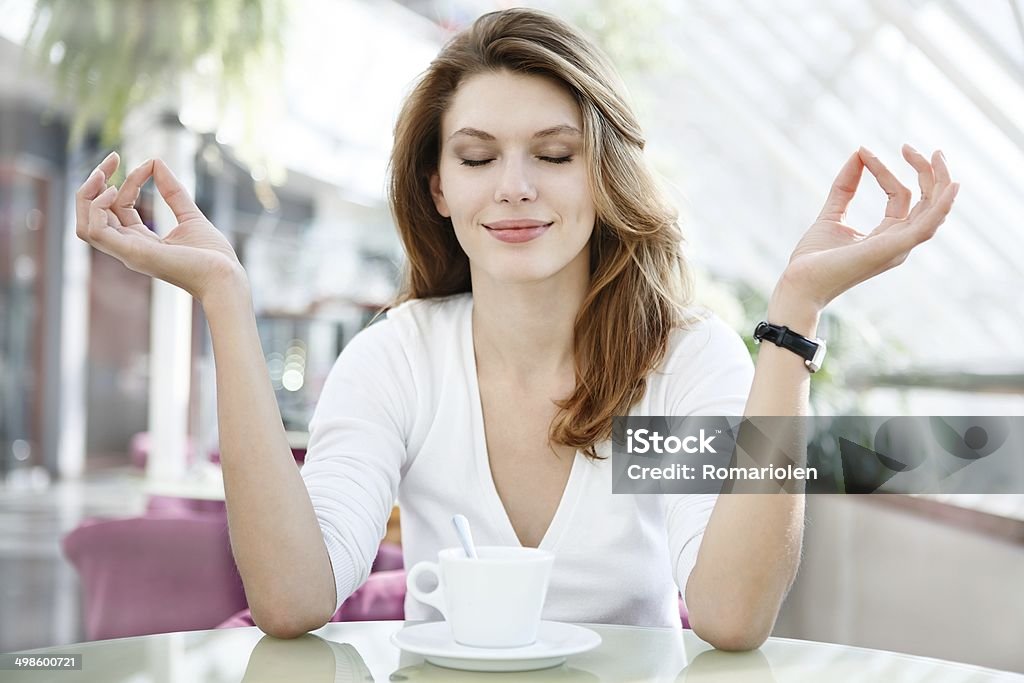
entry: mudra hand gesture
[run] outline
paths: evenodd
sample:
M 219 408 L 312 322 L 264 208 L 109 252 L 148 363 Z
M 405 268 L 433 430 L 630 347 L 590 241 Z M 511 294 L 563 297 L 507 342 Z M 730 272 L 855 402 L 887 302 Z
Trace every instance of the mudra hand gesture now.
M 796 245 L 780 282 L 788 293 L 820 310 L 830 301 L 853 286 L 902 263 L 914 247 L 932 237 L 951 209 L 960 184 L 952 182 L 943 154 L 936 150 L 930 161 L 910 146 L 905 144 L 902 149 L 904 158 L 918 173 L 921 198 L 911 209 L 911 193 L 875 155 L 863 148 L 853 154 L 839 172 L 819 217 Z M 889 198 L 882 222 L 867 235 L 843 223 L 846 211 L 854 195 L 865 167 L 872 173 Z
M 242 274 L 242 268 L 230 243 L 204 216 L 181 183 L 161 160 L 149 160 L 128 173 L 120 189 L 113 185 L 103 190 L 107 180 L 118 167 L 119 159 L 117 153 L 111 153 L 92 173 L 76 194 L 77 235 L 96 248 L 118 259 L 132 270 L 164 280 L 185 290 L 200 301 L 222 281 Z M 179 223 L 162 239 L 145 225 L 135 207 L 141 188 L 152 175 L 156 187 Z

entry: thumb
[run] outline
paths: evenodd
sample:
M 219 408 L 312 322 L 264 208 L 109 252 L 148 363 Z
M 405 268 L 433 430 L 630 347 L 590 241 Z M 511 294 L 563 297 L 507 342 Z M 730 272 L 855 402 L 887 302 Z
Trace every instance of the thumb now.
M 153 172 L 154 183 L 157 189 L 180 223 L 189 218 L 204 216 L 184 186 L 162 160 L 156 159 L 154 163 Z

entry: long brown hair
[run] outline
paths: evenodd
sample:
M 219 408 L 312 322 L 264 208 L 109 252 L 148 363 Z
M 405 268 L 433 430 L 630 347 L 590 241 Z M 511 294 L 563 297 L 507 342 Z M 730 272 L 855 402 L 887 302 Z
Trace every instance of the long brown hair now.
M 429 191 L 429 176 L 438 168 L 441 120 L 459 84 L 471 75 L 502 70 L 552 77 L 563 84 L 581 107 L 585 154 L 597 218 L 590 244 L 591 284 L 574 324 L 575 393 L 560 403 L 549 434 L 551 441 L 580 449 L 590 458 L 598 458 L 594 445 L 610 437 L 613 416 L 624 415 L 644 394 L 647 376 L 663 362 L 671 330 L 688 325 L 685 309 L 692 296 L 691 278 L 681 251 L 682 240 L 675 211 L 663 198 L 643 159 L 643 134 L 624 96 L 625 89 L 606 57 L 573 27 L 547 13 L 518 8 L 485 14 L 447 43 L 409 94 L 398 117 L 390 166 L 389 200 L 408 258 L 403 284 L 394 305 L 410 299 L 440 297 L 471 291 L 469 260 L 456 239 L 450 220 L 439 215 Z

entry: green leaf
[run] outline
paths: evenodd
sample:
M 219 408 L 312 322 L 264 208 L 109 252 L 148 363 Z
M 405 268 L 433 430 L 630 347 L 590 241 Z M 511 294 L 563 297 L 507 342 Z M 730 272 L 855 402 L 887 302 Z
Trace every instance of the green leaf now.
M 248 101 L 255 88 L 272 87 L 280 76 L 285 8 L 283 0 L 37 0 L 25 46 L 40 69 L 54 80 L 59 98 L 74 104 L 69 145 L 77 145 L 94 120 L 100 119 L 103 144 L 110 145 L 119 137 L 124 118 L 138 105 L 176 93 L 183 76 L 193 70 L 201 57 L 212 58 L 218 67 L 213 75 L 215 90 L 226 98 L 229 93 Z M 63 45 L 64 55 L 58 64 L 51 64 L 49 56 L 57 44 Z M 250 128 L 251 140 L 244 141 L 249 148 L 259 147 L 258 132 Z

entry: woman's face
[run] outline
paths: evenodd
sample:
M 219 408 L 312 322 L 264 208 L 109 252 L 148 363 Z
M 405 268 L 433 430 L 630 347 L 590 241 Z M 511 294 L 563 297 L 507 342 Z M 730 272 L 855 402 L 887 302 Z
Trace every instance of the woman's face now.
M 583 155 L 582 118 L 574 98 L 556 81 L 544 77 L 503 72 L 474 75 L 460 85 L 442 119 L 439 170 L 431 179 L 431 190 L 438 212 L 451 218 L 458 241 L 469 258 L 475 284 L 485 278 L 504 284 L 536 282 L 556 277 L 589 278 L 589 240 L 595 224 L 595 210 Z

